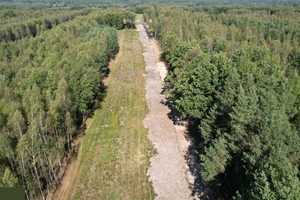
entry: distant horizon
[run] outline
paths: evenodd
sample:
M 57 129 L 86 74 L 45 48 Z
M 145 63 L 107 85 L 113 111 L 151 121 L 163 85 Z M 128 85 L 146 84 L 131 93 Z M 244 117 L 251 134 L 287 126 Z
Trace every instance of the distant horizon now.
M 296 5 L 300 4 L 300 0 L 251 0 L 253 1 L 245 0 L 65 0 L 67 1 L 59 0 L 0 0 L 0 3 L 4 3 L 17 4 L 21 3 L 30 4 L 34 4 L 38 3 L 43 4 L 50 4 L 57 3 L 62 4 L 60 3 L 67 4 L 108 4 L 110 5 L 115 4 L 130 5 L 134 6 L 152 4 L 168 5 L 169 4 L 185 4 L 204 5 L 202 6 L 211 5 L 231 5 L 235 4 L 240 5 Z

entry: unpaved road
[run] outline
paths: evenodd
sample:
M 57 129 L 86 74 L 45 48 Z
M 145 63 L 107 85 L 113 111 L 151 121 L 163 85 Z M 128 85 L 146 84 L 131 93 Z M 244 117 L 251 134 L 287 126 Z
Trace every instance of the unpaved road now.
M 190 180 L 194 178 L 189 175 L 184 157 L 184 153 L 189 145 L 189 143 L 184 136 L 182 130 L 178 129 L 174 126 L 172 121 L 168 116 L 170 109 L 162 103 L 166 101 L 165 96 L 161 94 L 163 86 L 163 80 L 166 74 L 166 68 L 164 64 L 158 60 L 158 56 L 155 56 L 154 49 L 157 50 L 156 42 L 151 42 L 152 39 L 148 32 L 147 35 L 148 28 L 141 22 L 137 27 L 139 34 L 139 38 L 144 47 L 144 53 L 143 53 L 146 64 L 146 97 L 149 113 L 144 120 L 144 125 L 148 130 L 148 137 L 153 144 L 158 154 L 150 159 L 151 165 L 148 171 L 148 174 L 153 185 L 157 200 L 184 200 L 193 199 L 189 185 Z
M 149 113 L 144 120 L 144 125 L 148 130 L 148 137 L 153 144 L 158 154 L 150 159 L 151 165 L 148 171 L 154 190 L 156 194 L 156 199 L 161 200 L 183 200 L 194 199 L 192 192 L 189 188 L 189 185 L 193 185 L 194 177 L 190 175 L 184 155 L 191 143 L 184 137 L 184 127 L 174 127 L 172 120 L 168 118 L 168 113 L 170 113 L 170 109 L 162 103 L 166 101 L 165 96 L 161 94 L 163 86 L 163 82 L 167 71 L 164 63 L 159 61 L 159 49 L 155 41 L 150 39 L 146 33 L 147 27 L 140 24 L 136 26 L 139 33 L 139 38 L 144 47 L 144 51 L 143 55 L 146 63 L 146 97 Z M 60 186 L 54 195 L 55 196 L 48 196 L 47 199 L 69 199 L 71 193 L 71 189 L 80 170 L 82 159 L 81 151 L 79 151 L 79 156 L 69 166 L 66 172 L 63 180 Z M 122 37 L 120 41 L 120 47 L 123 42 L 123 38 Z M 119 60 L 120 52 L 115 59 Z M 105 82 L 109 80 L 108 78 Z

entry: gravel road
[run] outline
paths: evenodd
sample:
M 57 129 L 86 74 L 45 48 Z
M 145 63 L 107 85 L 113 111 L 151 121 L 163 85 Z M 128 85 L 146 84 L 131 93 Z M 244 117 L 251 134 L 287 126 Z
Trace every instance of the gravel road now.
M 163 80 L 166 73 L 166 69 L 165 65 L 157 60 L 153 49 L 157 48 L 153 42 L 150 42 L 152 39 L 145 24 L 142 22 L 136 26 L 139 33 L 139 38 L 144 47 L 144 51 L 143 55 L 146 63 L 146 98 L 149 110 L 149 113 L 144 120 L 144 125 L 148 130 L 148 135 L 158 154 L 150 159 L 151 165 L 148 171 L 148 174 L 153 185 L 157 200 L 184 200 L 193 199 L 189 187 L 189 183 L 192 178 L 187 169 L 187 165 L 184 158 L 184 151 L 189 146 L 189 142 L 184 138 L 182 130 L 178 129 L 174 126 L 172 121 L 168 116 L 170 109 L 162 103 L 166 101 L 165 96 L 161 94 L 163 87 Z

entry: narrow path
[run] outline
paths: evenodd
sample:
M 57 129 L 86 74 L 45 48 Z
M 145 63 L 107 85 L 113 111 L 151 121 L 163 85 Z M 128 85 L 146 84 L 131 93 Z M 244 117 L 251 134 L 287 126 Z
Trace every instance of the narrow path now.
M 158 61 L 153 50 L 155 43 L 149 41 L 152 39 L 146 26 L 142 22 L 137 27 L 139 34 L 139 38 L 145 48 L 143 53 L 146 64 L 146 98 L 149 110 L 149 113 L 144 120 L 144 126 L 149 129 L 148 132 L 148 137 L 153 144 L 158 154 L 150 159 L 151 164 L 148 172 L 154 188 L 154 191 L 157 195 L 156 199 L 163 200 L 184 200 L 193 199 L 191 196 L 191 191 L 189 188 L 190 177 L 184 157 L 184 151 L 189 146 L 189 142 L 185 138 L 182 131 L 176 130 L 176 128 L 173 124 L 172 120 L 168 118 L 168 113 L 170 113 L 170 109 L 162 103 L 166 101 L 165 95 L 162 95 L 163 82 L 166 72 L 164 64 Z

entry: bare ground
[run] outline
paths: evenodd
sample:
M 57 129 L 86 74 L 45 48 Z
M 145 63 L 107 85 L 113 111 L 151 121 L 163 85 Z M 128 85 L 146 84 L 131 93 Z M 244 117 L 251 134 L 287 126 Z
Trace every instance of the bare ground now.
M 197 198 L 192 196 L 190 185 L 193 184 L 194 178 L 189 172 L 187 164 L 184 157 L 190 143 L 186 138 L 184 134 L 185 128 L 181 126 L 174 126 L 172 120 L 167 116 L 171 111 L 168 106 L 165 106 L 166 98 L 162 93 L 163 85 L 163 81 L 166 76 L 167 71 L 164 63 L 159 60 L 159 49 L 156 43 L 152 38 L 146 26 L 141 22 L 137 27 L 140 40 L 144 46 L 144 53 L 143 53 L 146 64 L 146 97 L 149 113 L 144 120 L 144 125 L 148 130 L 148 137 L 153 144 L 158 154 L 150 159 L 151 164 L 148 173 L 152 182 L 156 195 L 156 199 L 173 200 L 184 200 Z

